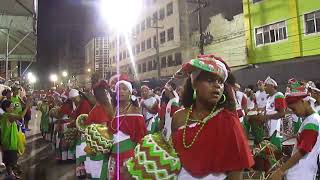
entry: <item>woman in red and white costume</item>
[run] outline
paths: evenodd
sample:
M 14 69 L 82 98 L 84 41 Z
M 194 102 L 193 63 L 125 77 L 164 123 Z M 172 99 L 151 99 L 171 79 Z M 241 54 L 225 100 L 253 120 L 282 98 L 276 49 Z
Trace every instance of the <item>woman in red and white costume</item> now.
M 237 180 L 241 179 L 241 171 L 252 166 L 254 162 L 251 154 L 248 143 L 238 118 L 235 106 L 235 99 L 231 84 L 236 83 L 232 75 L 231 78 L 229 69 L 221 59 L 211 55 L 203 55 L 183 65 L 182 70 L 183 73 L 189 75 L 184 88 L 184 92 L 182 98 L 182 103 L 185 108 L 176 112 L 173 117 L 172 124 L 172 135 L 174 147 L 180 159 L 182 166 L 178 179 L 184 179 L 193 180 L 197 179 L 216 180 L 223 180 L 227 177 L 228 179 Z
M 114 119 L 108 124 L 108 128 L 114 136 L 114 144 L 112 148 L 108 166 L 109 170 L 109 179 L 113 180 L 118 178 L 125 179 L 120 171 L 125 161 L 134 156 L 134 149 L 136 145 L 147 133 L 145 121 L 141 113 L 136 97 L 132 95 L 133 88 L 130 82 L 123 80 L 117 82 L 115 86 L 116 96 L 116 103 L 115 101 L 116 109 L 116 114 Z M 116 164 L 119 163 L 119 166 Z M 120 167 L 120 169 L 117 168 Z
M 102 80 L 94 86 L 93 91 L 94 96 L 96 100 L 96 103 L 92 110 L 89 113 L 87 118 L 84 122 L 84 124 L 88 126 L 94 124 L 101 124 L 107 126 L 108 123 L 110 123 L 114 115 L 113 108 L 111 103 L 111 99 L 110 95 L 108 91 L 108 85 L 104 82 L 106 81 Z M 87 154 L 86 159 L 85 163 L 84 161 L 86 173 L 91 175 L 92 180 L 93 179 L 101 179 L 103 180 L 107 178 L 108 171 L 107 170 L 108 159 L 108 155 L 97 153 L 99 154 L 92 155 L 94 154 Z

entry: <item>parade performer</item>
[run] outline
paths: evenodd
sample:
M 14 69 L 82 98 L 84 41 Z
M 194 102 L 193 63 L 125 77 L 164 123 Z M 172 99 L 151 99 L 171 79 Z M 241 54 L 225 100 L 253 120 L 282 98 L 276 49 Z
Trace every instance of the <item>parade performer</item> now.
M 247 98 L 246 94 L 240 91 L 240 87 L 241 88 L 239 84 L 235 84 L 234 88 L 236 99 L 236 108 L 238 115 L 239 118 L 241 123 L 242 123 L 245 115 L 246 115 L 247 109 Z
M 276 131 L 276 136 L 279 137 L 280 135 L 281 118 L 285 118 L 286 104 L 285 99 L 283 93 L 282 93 L 278 91 L 277 90 L 278 85 L 276 81 L 270 77 L 267 77 L 265 81 L 264 82 L 265 86 L 265 90 L 268 95 L 268 96 L 265 115 L 261 114 L 257 116 L 257 121 L 264 122 L 266 122 L 268 126 L 268 135 L 271 137 Z
M 100 124 L 106 126 L 107 126 L 107 124 L 111 122 L 114 113 L 113 112 L 113 108 L 111 104 L 111 101 L 110 96 L 107 90 L 108 87 L 107 87 L 105 83 L 102 83 L 105 81 L 100 81 L 100 84 L 96 85 L 93 90 L 95 99 L 96 99 L 96 103 L 92 110 L 90 111 L 88 116 L 84 123 L 85 126 L 88 126 L 92 124 Z M 91 174 L 90 175 L 92 179 L 97 179 L 106 180 L 108 172 L 107 168 L 108 160 L 108 155 L 106 154 L 99 153 L 93 154 L 89 154 L 87 153 L 86 161 L 85 162 L 85 166 L 87 174 Z
M 167 102 L 164 107 L 164 114 L 162 118 L 161 116 L 160 126 L 163 126 L 162 131 L 163 134 L 168 142 L 171 136 L 171 127 L 173 114 L 178 110 L 180 109 L 179 96 L 175 90 L 175 84 L 171 83 L 167 83 L 165 86 L 164 94 L 162 98 L 167 99 L 168 99 Z
M 154 127 L 157 126 L 158 122 L 157 116 L 159 104 L 160 103 L 157 99 L 156 97 L 152 96 L 151 92 L 149 87 L 145 85 L 144 84 L 141 88 L 141 98 L 142 96 L 141 105 L 142 113 L 146 121 L 148 133 L 152 133 L 156 131 Z
M 258 90 L 255 94 L 256 103 L 257 105 L 258 111 L 264 111 L 267 103 L 267 100 L 268 96 L 266 92 L 265 91 L 265 86 L 264 81 L 259 80 L 257 83 Z
M 50 124 L 49 119 L 49 108 L 48 97 L 46 97 L 40 105 L 39 110 L 41 113 L 41 119 L 40 128 L 42 135 L 45 140 L 49 140 L 49 133 L 50 135 L 49 128 Z
M 316 100 L 315 105 L 315 107 L 314 107 L 316 111 L 316 112 L 320 113 L 320 83 L 315 83 L 311 81 L 310 81 L 307 86 L 308 86 L 309 93 L 311 94 L 311 98 L 312 97 Z
M 245 93 L 247 97 L 247 110 L 248 112 L 256 110 L 256 99 L 255 95 L 253 91 L 253 88 L 251 86 L 247 86 L 249 87 L 245 88 Z
M 56 159 L 58 160 L 62 160 L 73 159 L 74 156 L 67 152 L 75 152 L 74 147 L 68 147 L 66 141 L 66 137 L 64 136 L 64 132 L 66 132 L 68 128 L 67 127 L 68 123 L 69 123 L 72 111 L 72 102 L 70 99 L 66 99 L 58 109 L 57 112 L 53 112 L 53 114 L 52 114 L 57 120 L 55 124 L 54 131 L 54 141 L 56 153 Z M 72 156 L 68 156 L 68 154 L 70 155 Z
M 317 175 L 319 157 L 320 149 L 320 137 L 319 133 L 320 117 L 319 115 L 313 108 L 314 99 L 308 95 L 307 90 L 303 83 L 297 82 L 298 83 L 291 84 L 286 94 L 286 101 L 289 107 L 298 117 L 302 117 L 303 121 L 298 133 L 297 141 L 294 147 L 291 157 L 274 172 L 271 176 L 270 180 L 282 180 L 285 175 L 287 180 L 312 180 L 316 179 L 316 173 Z
M 235 78 L 231 75 L 230 70 L 221 58 L 217 58 L 213 55 L 202 55 L 197 58 L 190 61 L 182 66 L 182 68 L 177 74 L 178 77 L 184 74 L 188 76 L 184 89 L 182 103 L 185 108 L 176 112 L 173 117 L 172 124 L 172 136 L 174 147 L 177 152 L 181 162 L 182 166 L 178 179 L 207 179 L 222 180 L 227 177 L 231 179 L 240 179 L 242 170 L 253 166 L 253 159 L 250 151 L 249 146 L 238 118 L 235 105 L 235 98 L 232 86 L 235 82 Z
M 77 117 L 81 114 L 87 114 L 91 111 L 91 107 L 88 101 L 80 95 L 78 90 L 72 88 L 69 92 L 69 98 L 72 102 L 73 110 L 71 114 L 71 120 L 69 126 L 68 124 L 68 128 L 75 128 L 75 121 Z M 76 166 L 77 164 L 76 171 L 76 175 L 79 177 L 85 177 L 86 175 L 85 171 L 84 162 L 86 159 L 86 154 L 84 150 L 85 146 L 86 148 L 85 140 L 83 136 L 77 138 L 76 143 Z
M 134 156 L 134 149 L 136 145 L 147 133 L 145 121 L 140 111 L 137 100 L 132 94 L 133 89 L 131 83 L 127 81 L 121 80 L 116 83 L 115 88 L 117 94 L 116 99 L 115 105 L 117 108 L 117 113 L 114 119 L 108 124 L 108 128 L 112 133 L 114 137 L 114 143 L 109 160 L 109 179 L 113 180 L 119 178 L 124 179 L 121 170 L 125 161 Z M 117 168 L 120 166 L 120 169 Z

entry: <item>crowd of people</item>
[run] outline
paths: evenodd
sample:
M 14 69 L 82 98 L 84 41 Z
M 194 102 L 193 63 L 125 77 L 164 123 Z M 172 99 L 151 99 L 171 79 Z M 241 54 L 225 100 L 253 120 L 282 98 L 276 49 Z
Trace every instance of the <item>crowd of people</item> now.
M 78 178 L 103 179 L 203 179 L 213 180 L 240 179 L 245 172 L 263 171 L 269 179 L 279 180 L 285 177 L 289 180 L 314 180 L 318 174 L 320 146 L 319 124 L 320 96 L 320 83 L 289 79 L 285 93 L 279 92 L 277 82 L 270 77 L 257 81 L 257 86 L 249 86 L 243 89 L 236 81 L 229 67 L 222 59 L 212 55 L 202 55 L 182 65 L 181 69 L 162 87 L 150 87 L 146 84 L 135 87 L 126 75 L 115 75 L 108 80 L 93 78 L 91 89 L 68 88 L 64 89 L 51 89 L 47 91 L 39 91 L 33 94 L 33 98 L 38 102 L 37 107 L 41 114 L 41 131 L 44 139 L 51 141 L 55 149 L 55 158 L 60 161 L 75 160 L 76 166 L 75 173 Z M 17 158 L 18 154 L 16 141 L 9 140 L 8 134 L 18 134 L 19 122 L 27 127 L 29 117 L 27 112 L 31 105 L 30 99 L 22 100 L 16 88 L 12 86 L 13 96 L 10 98 L 11 91 L 4 91 L 1 106 L 4 112 L 1 119 L 1 129 L 2 151 L 8 175 L 16 176 Z M 184 86 L 175 82 L 175 79 L 185 78 Z M 289 153 L 284 153 L 285 146 L 289 146 Z M 280 151 L 280 157 L 272 156 Z M 285 143 L 294 139 L 292 144 Z

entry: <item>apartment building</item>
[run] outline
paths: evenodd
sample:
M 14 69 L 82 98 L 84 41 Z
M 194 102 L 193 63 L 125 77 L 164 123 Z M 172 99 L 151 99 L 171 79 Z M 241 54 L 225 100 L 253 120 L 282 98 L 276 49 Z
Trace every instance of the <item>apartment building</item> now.
M 299 57 L 312 56 L 320 54 L 320 4 L 318 0 L 287 0 L 283 1 L 275 0 L 244 0 L 243 3 L 247 44 L 249 62 L 254 63 L 270 62 L 289 59 Z
M 108 78 L 112 73 L 111 68 L 111 64 L 109 56 L 109 42 L 108 37 L 95 37 L 85 45 L 85 67 L 86 73 L 91 74 L 91 72 L 96 72 L 102 75 L 102 73 L 104 78 Z
M 186 11 L 184 10 L 185 6 L 185 2 L 180 0 L 166 0 L 156 1 L 146 1 L 145 7 L 140 19 L 136 25 L 129 34 L 126 42 L 126 38 L 123 35 L 119 37 L 119 41 L 117 41 L 117 36 L 114 32 L 109 35 L 110 43 L 110 53 L 109 57 L 112 64 L 113 71 L 115 71 L 118 64 L 121 72 L 122 73 L 126 73 L 134 79 L 139 80 L 153 79 L 158 77 L 158 73 L 157 69 L 158 65 L 157 60 L 157 45 L 159 45 L 159 55 L 160 59 L 161 77 L 170 77 L 180 68 L 182 63 L 190 56 L 187 40 L 188 28 L 184 28 L 186 25 L 184 20 Z M 132 52 L 133 60 L 130 60 L 130 51 Z M 120 48 L 116 48 L 118 44 Z M 135 66 L 136 71 L 133 70 Z M 119 61 L 117 64 L 117 58 Z

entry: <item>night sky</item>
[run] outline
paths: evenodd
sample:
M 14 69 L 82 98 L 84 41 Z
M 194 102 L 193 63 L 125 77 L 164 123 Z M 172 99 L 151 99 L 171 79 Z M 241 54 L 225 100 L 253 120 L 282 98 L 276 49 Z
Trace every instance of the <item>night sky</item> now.
M 39 0 L 38 19 L 38 53 L 37 62 L 33 65 L 32 69 L 37 72 L 40 82 L 37 84 L 47 85 L 46 82 L 48 82 L 50 73 L 58 73 L 58 53 L 59 49 L 63 48 L 66 39 L 68 39 L 68 33 L 74 29 L 78 30 L 77 31 L 77 37 L 82 43 L 78 45 L 81 46 L 94 36 L 94 32 L 90 32 L 90 30 L 88 30 L 88 26 L 92 23 L 95 16 L 92 4 L 93 0 L 79 1 L 81 0 Z

